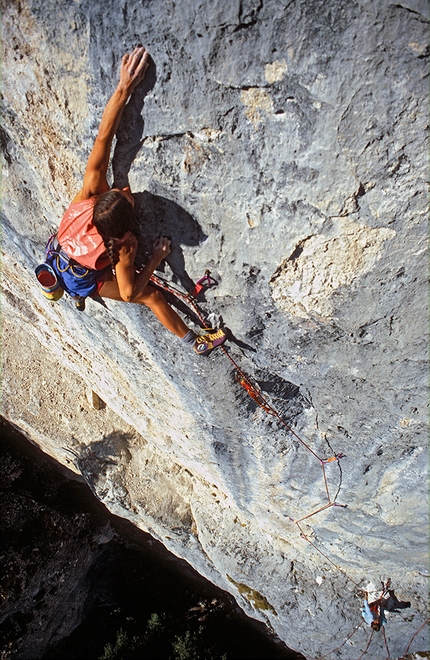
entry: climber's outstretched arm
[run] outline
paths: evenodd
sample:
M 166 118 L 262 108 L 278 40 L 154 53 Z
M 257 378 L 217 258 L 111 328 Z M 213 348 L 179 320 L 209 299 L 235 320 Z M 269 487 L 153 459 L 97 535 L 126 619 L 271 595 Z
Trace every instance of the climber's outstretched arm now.
M 118 127 L 122 112 L 133 90 L 143 79 L 148 66 L 149 55 L 144 47 L 138 47 L 130 54 L 125 54 L 122 59 L 118 86 L 107 104 L 103 113 L 98 133 L 91 153 L 89 157 L 84 177 L 83 187 L 72 202 L 77 202 L 107 191 L 109 187 L 106 177 L 110 156 L 112 141 Z

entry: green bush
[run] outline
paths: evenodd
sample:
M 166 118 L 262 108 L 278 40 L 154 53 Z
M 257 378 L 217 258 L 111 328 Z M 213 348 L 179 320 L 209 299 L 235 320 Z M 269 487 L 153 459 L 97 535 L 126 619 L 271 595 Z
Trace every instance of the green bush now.
M 104 653 L 97 660 L 141 660 L 155 658 L 169 658 L 169 660 L 227 660 L 227 655 L 219 656 L 214 649 L 208 648 L 204 638 L 205 629 L 201 625 L 196 632 L 188 629 L 182 634 L 176 636 L 165 614 L 152 613 L 146 625 L 144 634 L 133 636 L 122 628 L 117 631 L 115 644 L 108 643 L 104 647 Z
M 165 621 L 165 616 L 162 614 L 161 616 L 156 613 L 152 613 L 150 618 L 147 623 L 147 631 L 150 633 L 161 632 L 164 627 Z
M 98 660 L 121 660 L 124 652 L 128 646 L 128 636 L 126 632 L 121 629 L 117 633 L 116 642 L 114 647 L 109 642 L 104 648 L 104 654 Z
M 201 634 L 201 628 L 198 633 L 193 633 L 188 629 L 183 636 L 177 636 L 175 640 L 172 644 L 173 650 L 173 655 L 171 660 L 197 660 L 201 657 L 199 651 L 199 646 Z

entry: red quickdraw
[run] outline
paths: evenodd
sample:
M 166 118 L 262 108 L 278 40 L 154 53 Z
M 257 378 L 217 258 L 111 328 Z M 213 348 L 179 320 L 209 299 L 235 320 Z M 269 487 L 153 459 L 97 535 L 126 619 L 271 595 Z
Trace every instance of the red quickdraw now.
M 246 391 L 251 398 L 266 412 L 271 415 L 274 415 L 273 411 L 266 402 L 258 388 L 251 383 L 247 378 L 238 372 L 237 371 L 235 377 L 237 381 Z
M 340 453 L 338 453 L 331 457 L 326 459 L 321 459 L 321 462 L 326 464 L 331 462 L 340 460 L 341 459 L 346 457 L 344 454 Z
M 193 298 L 197 297 L 197 296 L 203 289 L 207 287 L 213 286 L 216 282 L 210 275 L 210 270 L 206 269 L 204 276 L 197 281 L 193 289 L 188 295 Z

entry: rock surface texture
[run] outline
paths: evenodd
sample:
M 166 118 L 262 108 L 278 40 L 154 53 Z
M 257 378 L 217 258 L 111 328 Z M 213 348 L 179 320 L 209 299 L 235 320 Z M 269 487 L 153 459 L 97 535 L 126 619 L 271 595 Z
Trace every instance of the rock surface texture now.
M 392 657 L 399 657 L 426 617 L 427 520 L 427 300 L 426 245 L 427 3 L 420 0 L 350 0 L 185 0 L 102 0 L 14 0 L 3 8 L 3 232 L 4 416 L 57 459 L 82 474 L 106 506 L 152 534 L 215 583 L 233 593 L 246 612 L 265 621 L 290 646 L 315 659 L 340 646 L 360 621 L 361 587 L 390 576 L 399 598 L 412 601 L 411 609 L 390 616 L 385 637 Z M 88 301 L 85 313 L 76 312 L 69 298 L 50 303 L 40 295 L 32 270 L 43 260 L 44 244 L 82 182 L 84 170 L 104 105 L 115 87 L 121 55 L 142 42 L 154 58 L 145 81 L 128 103 L 118 133 L 110 179 L 123 186 L 128 178 L 135 195 L 142 259 L 158 234 L 171 235 L 173 248 L 163 275 L 186 289 L 209 268 L 217 284 L 202 297 L 201 308 L 231 329 L 230 354 L 259 385 L 281 416 L 319 457 L 347 456 L 325 466 L 331 498 L 349 508 L 329 507 L 300 524 L 311 543 L 306 542 L 295 522 L 328 503 L 320 462 L 277 419 L 263 411 L 236 381 L 231 363 L 221 350 L 205 359 L 195 355 L 162 328 L 147 309 L 121 303 Z M 332 657 L 357 659 L 368 644 L 369 629 L 363 626 Z M 382 634 L 374 634 L 367 655 L 384 659 L 387 654 Z M 410 652 L 428 649 L 426 625 L 413 640 Z M 108 406 L 95 411 L 84 396 L 88 387 Z

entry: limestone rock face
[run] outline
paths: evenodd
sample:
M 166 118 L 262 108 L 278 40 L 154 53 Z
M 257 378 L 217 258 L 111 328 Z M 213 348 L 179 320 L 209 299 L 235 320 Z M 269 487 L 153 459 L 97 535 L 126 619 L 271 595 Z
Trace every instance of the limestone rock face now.
M 106 506 L 155 536 L 212 581 L 233 593 L 246 612 L 265 621 L 289 646 L 315 658 L 341 645 L 360 621 L 361 587 L 390 576 L 399 598 L 412 601 L 411 609 L 390 616 L 385 633 L 392 658 L 404 654 L 409 639 L 425 620 L 427 454 L 426 449 L 427 321 L 426 242 L 427 4 L 418 0 L 390 4 L 384 0 L 244 0 L 148 1 L 15 0 L 3 9 L 3 275 L 4 387 L 3 414 L 49 454 L 82 474 Z M 41 296 L 32 271 L 43 259 L 44 244 L 80 185 L 102 111 L 116 83 L 120 57 L 138 43 L 146 45 L 153 59 L 145 81 L 128 102 L 117 136 L 110 180 L 122 186 L 128 179 L 135 194 L 141 264 L 158 234 L 171 235 L 173 248 L 163 275 L 185 290 L 209 268 L 218 284 L 201 297 L 200 308 L 232 331 L 228 352 L 312 452 L 246 394 L 222 350 L 203 360 L 166 332 L 147 309 L 121 303 L 89 301 L 83 314 L 65 297 L 53 304 Z M 370 630 L 362 626 L 338 652 L 341 658 L 356 658 L 366 647 Z M 329 507 L 300 523 L 310 545 L 294 523 L 329 503 L 320 460 L 342 453 L 346 458 L 325 465 L 330 499 L 349 508 Z M 382 635 L 373 635 L 371 657 L 387 657 Z M 428 649 L 425 626 L 413 640 L 410 652 Z M 107 406 L 94 409 L 85 394 L 89 387 Z

